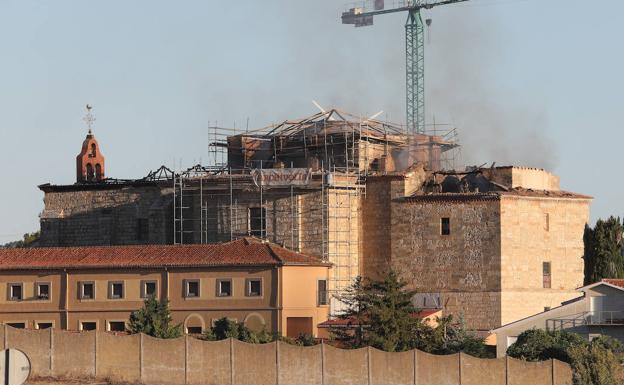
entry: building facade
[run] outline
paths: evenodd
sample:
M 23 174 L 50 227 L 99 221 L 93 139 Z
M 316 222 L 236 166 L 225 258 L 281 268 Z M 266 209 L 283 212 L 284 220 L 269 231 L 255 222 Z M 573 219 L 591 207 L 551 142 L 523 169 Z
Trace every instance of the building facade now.
M 168 301 L 174 323 L 183 325 L 185 333 L 203 333 L 215 320 L 225 317 L 244 323 L 252 330 L 265 330 L 295 337 L 302 333 L 318 336 L 317 325 L 329 317 L 326 288 L 330 265 L 316 258 L 292 252 L 281 247 L 252 238 L 244 238 L 223 244 L 176 246 L 130 246 L 20 249 L 0 249 L 0 321 L 15 327 L 36 328 L 54 327 L 69 330 L 91 330 L 124 331 L 131 312 L 141 308 L 145 299 L 152 297 Z
M 198 165 L 175 174 L 164 167 L 137 181 L 107 179 L 97 182 L 78 181 L 72 185 L 39 185 L 44 194 L 45 208 L 41 215 L 41 246 L 164 244 L 205 244 L 230 241 L 252 235 L 333 264 L 327 288 L 331 294 L 341 293 L 359 275 L 375 277 L 390 267 L 403 273 L 413 289 L 440 299 L 440 306 L 448 313 L 463 316 L 470 327 L 486 331 L 574 297 L 576 288 L 582 283 L 583 228 L 589 217 L 590 197 L 559 190 L 559 178 L 541 169 L 517 167 L 468 168 L 462 171 L 440 171 L 442 156 L 456 145 L 434 136 L 412 138 L 386 123 L 370 120 L 350 121 L 333 111 L 298 121 L 288 121 L 260 133 L 231 135 L 210 145 L 223 150 L 226 162 L 208 166 Z M 330 298 L 333 312 L 339 311 L 338 303 Z M 524 299 L 528 292 L 537 300 L 527 303 Z
M 517 339 L 522 332 L 532 329 L 540 329 L 553 331 L 560 330 L 576 333 L 588 340 L 604 335 L 619 339 L 624 342 L 624 279 L 605 279 L 599 282 L 579 288 L 580 296 L 539 313 L 504 325 L 494 330 L 497 344 L 497 357 L 505 356 L 507 350 Z M 531 301 L 529 295 L 526 301 Z

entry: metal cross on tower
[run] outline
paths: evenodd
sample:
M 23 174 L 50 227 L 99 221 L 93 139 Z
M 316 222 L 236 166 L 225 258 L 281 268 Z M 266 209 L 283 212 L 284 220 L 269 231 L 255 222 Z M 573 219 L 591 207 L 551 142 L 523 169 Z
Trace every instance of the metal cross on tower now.
M 408 131 L 412 133 L 424 133 L 425 129 L 424 61 L 424 27 L 420 12 L 421 9 L 429 9 L 437 6 L 463 2 L 469 0 L 441 0 L 437 1 L 419 0 L 403 0 L 393 1 L 392 7 L 386 8 L 385 0 L 365 0 L 357 4 L 361 6 L 355 6 L 342 13 L 342 23 L 360 27 L 373 25 L 373 16 L 390 13 L 407 12 L 408 16 L 405 26 L 406 40 L 406 122 Z

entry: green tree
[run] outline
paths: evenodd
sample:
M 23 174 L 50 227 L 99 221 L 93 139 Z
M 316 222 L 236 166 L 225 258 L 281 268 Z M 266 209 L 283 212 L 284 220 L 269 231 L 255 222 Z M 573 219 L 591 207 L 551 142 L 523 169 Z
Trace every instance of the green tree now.
M 39 239 L 40 235 L 40 231 L 24 234 L 22 240 L 6 243 L 1 247 L 10 248 L 24 248 L 33 247 Z
M 390 271 L 379 281 L 371 280 L 360 277 L 337 298 L 346 306 L 346 310 L 339 315 L 340 319 L 348 320 L 354 326 L 350 328 L 331 328 L 332 335 L 347 345 L 354 348 L 365 346 L 372 346 L 385 351 L 404 351 L 412 348 L 413 337 L 422 325 L 420 320 L 413 316 L 417 311 L 411 300 L 415 293 L 414 291 L 406 290 L 407 283 L 399 278 L 397 273 Z
M 512 357 L 532 361 L 539 361 L 554 358 L 570 364 L 573 371 L 574 385 L 612 385 L 621 384 L 624 380 L 624 373 L 621 367 L 624 347 L 619 341 L 604 336 L 589 342 L 577 334 L 563 331 L 550 332 L 536 329 L 524 331 L 518 338 L 517 341 L 508 348 L 507 354 Z
M 152 298 L 145 300 L 143 308 L 131 313 L 129 320 L 128 332 L 133 333 L 142 333 L 159 338 L 176 338 L 182 335 L 181 325 L 172 325 L 172 319 L 167 299 L 160 301 Z
M 624 250 L 622 238 L 624 227 L 620 219 L 612 216 L 605 220 L 599 219 L 593 228 L 586 224 L 584 235 L 584 281 L 586 285 L 599 281 L 604 278 L 624 278 Z
M 487 349 L 483 339 L 466 330 L 462 320 L 455 321 L 452 316 L 438 318 L 438 325 L 433 329 L 414 316 L 418 311 L 411 302 L 416 291 L 406 290 L 407 283 L 401 279 L 396 272 L 390 271 L 379 281 L 362 278 L 358 278 L 338 299 L 346 305 L 346 310 L 338 317 L 351 323 L 351 327 L 331 327 L 332 335 L 343 344 L 354 348 L 370 346 L 386 351 L 403 351 L 415 348 L 435 354 L 448 354 L 462 351 L 478 357 L 491 357 L 492 353 Z
M 310 346 L 317 343 L 312 336 L 303 334 L 299 335 L 296 339 L 291 339 L 287 337 L 283 337 L 276 333 L 271 333 L 264 329 L 258 332 L 254 332 L 248 328 L 242 323 L 228 319 L 224 317 L 215 321 L 213 326 L 204 333 L 202 338 L 211 341 L 215 341 L 232 338 L 249 343 L 265 343 L 272 342 L 277 340 L 291 344 L 305 346 Z

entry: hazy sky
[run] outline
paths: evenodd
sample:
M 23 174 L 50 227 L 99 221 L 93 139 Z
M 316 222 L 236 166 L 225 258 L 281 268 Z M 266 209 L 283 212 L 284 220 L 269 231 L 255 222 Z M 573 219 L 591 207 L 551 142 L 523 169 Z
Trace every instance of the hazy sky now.
M 105 156 L 107 177 L 138 178 L 163 164 L 189 166 L 207 158 L 208 123 L 242 127 L 248 117 L 252 128 L 291 118 L 299 118 L 318 112 L 311 102 L 313 98 L 326 108 L 333 107 L 363 115 L 384 111 L 383 118 L 404 122 L 404 14 L 378 16 L 373 27 L 357 29 L 340 24 L 339 16 L 346 2 L 333 0 L 160 1 L 156 0 L 0 0 L 0 162 L 3 174 L 0 207 L 0 243 L 20 238 L 23 233 L 37 230 L 43 195 L 36 186 L 43 183 L 68 184 L 75 182 L 75 159 L 86 133 L 82 117 L 85 103 L 93 104 L 96 117 L 95 132 Z M 546 167 L 560 176 L 563 189 L 593 195 L 592 218 L 624 214 L 624 183 L 620 150 L 624 142 L 623 124 L 624 54 L 622 48 L 624 3 L 620 0 L 473 0 L 465 4 L 440 7 L 424 14 L 433 20 L 426 47 L 427 122 L 450 123 L 460 130 L 463 164 L 492 163 Z

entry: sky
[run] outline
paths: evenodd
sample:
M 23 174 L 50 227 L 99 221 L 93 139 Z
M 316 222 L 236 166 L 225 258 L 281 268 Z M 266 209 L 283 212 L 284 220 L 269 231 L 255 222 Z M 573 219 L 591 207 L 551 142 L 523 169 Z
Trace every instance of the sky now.
M 259 0 L 220 1 L 198 0 L 0 0 L 0 163 L 2 170 L 0 197 L 0 244 L 39 229 L 38 215 L 43 208 L 43 193 L 36 187 L 42 183 L 65 184 L 75 183 L 75 160 L 87 130 L 83 119 L 85 103 L 91 104 L 96 118 L 94 131 L 106 160 L 106 176 L 118 178 L 140 178 L 163 164 L 177 169 L 208 161 L 209 125 L 258 128 L 287 119 L 301 118 L 317 112 L 313 99 L 326 109 L 335 108 L 365 117 L 383 111 L 380 118 L 403 124 L 405 117 L 405 13 L 376 16 L 373 27 L 359 28 L 340 24 L 340 13 L 350 5 L 343 1 Z M 490 164 L 543 167 L 560 176 L 562 189 L 594 196 L 590 220 L 624 214 L 624 181 L 620 159 L 624 135 L 622 120 L 624 79 L 623 22 L 624 2 L 617 0 L 472 0 L 465 3 L 435 8 L 422 14 L 431 20 L 425 46 L 426 121 L 457 128 L 462 149 L 455 166 Z

